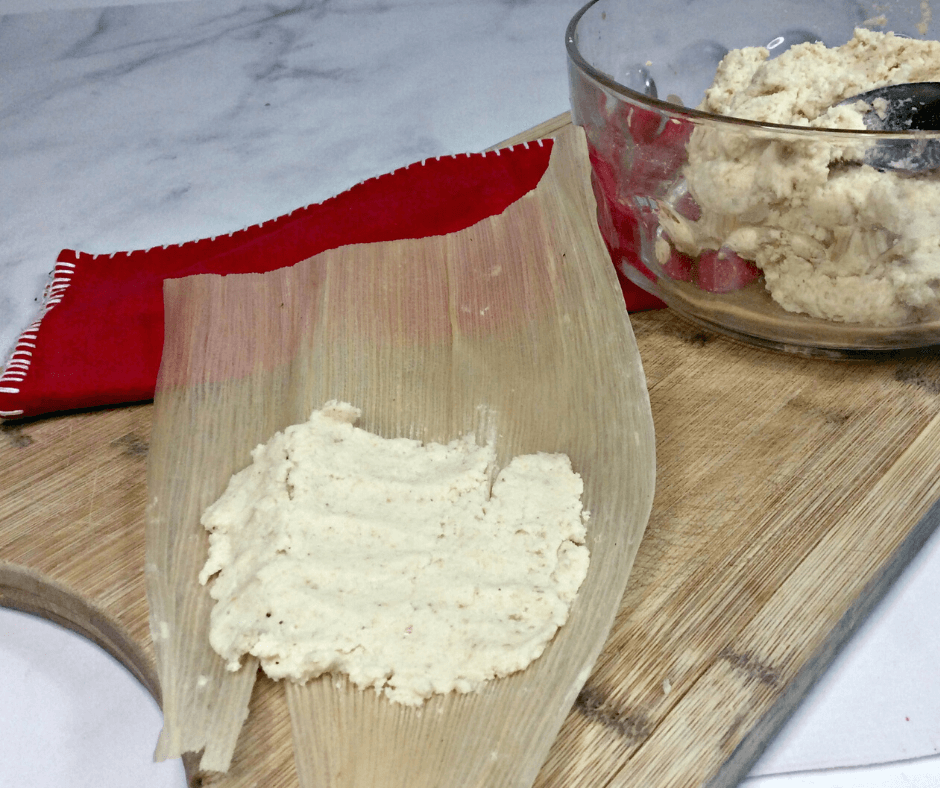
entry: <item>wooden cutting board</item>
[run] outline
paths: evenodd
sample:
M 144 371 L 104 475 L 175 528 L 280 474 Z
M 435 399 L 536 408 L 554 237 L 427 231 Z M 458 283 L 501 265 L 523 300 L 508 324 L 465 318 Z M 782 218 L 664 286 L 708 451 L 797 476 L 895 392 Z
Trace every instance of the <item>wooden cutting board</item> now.
M 873 361 L 808 359 L 743 346 L 697 328 L 665 310 L 631 316 L 646 373 L 657 434 L 657 489 L 651 520 L 608 643 L 570 714 L 536 783 L 540 786 L 730 786 L 738 782 L 837 651 L 936 527 L 940 515 L 931 509 L 940 492 L 940 358 L 914 353 Z M 152 406 L 143 404 L 0 425 L 0 604 L 42 615 L 90 637 L 127 665 L 159 701 L 143 580 L 145 477 Z M 295 784 L 289 745 L 267 754 L 282 759 L 286 785 Z M 562 116 L 510 142 L 546 136 L 568 120 Z

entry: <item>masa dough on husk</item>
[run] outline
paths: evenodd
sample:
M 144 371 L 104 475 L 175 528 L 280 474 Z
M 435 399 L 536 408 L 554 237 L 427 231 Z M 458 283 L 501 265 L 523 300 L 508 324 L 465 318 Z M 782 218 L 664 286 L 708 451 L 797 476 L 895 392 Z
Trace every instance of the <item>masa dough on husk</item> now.
M 691 136 L 684 173 L 688 188 L 702 212 L 696 222 L 667 208 L 660 213 L 664 232 L 679 251 L 696 258 L 705 249 L 729 248 L 761 269 L 771 295 L 784 309 L 830 320 L 888 326 L 937 317 L 940 310 L 940 179 L 935 172 L 912 174 L 877 170 L 864 163 L 865 147 L 858 137 L 824 140 L 819 136 L 769 132 L 708 122 L 696 126 Z M 940 80 L 940 43 L 859 29 L 847 44 L 831 49 L 819 42 L 796 45 L 772 60 L 763 46 L 729 51 L 699 109 L 712 113 L 757 121 L 816 128 L 865 129 L 862 112 L 868 105 L 834 106 L 844 99 L 889 84 Z
M 210 532 L 209 557 L 200 575 L 216 602 L 211 614 L 210 643 L 235 671 L 244 653 L 256 655 L 268 676 L 304 681 L 327 672 L 344 673 L 359 687 L 374 687 L 394 701 L 414 706 L 434 693 L 476 690 L 487 680 L 521 670 L 537 658 L 565 620 L 588 568 L 581 480 L 566 455 L 542 453 L 515 457 L 494 478 L 495 452 L 492 446 L 478 446 L 472 435 L 444 444 L 382 438 L 353 426 L 361 413 L 349 404 L 330 402 L 304 423 L 289 427 L 252 451 L 252 464 L 233 476 L 223 496 L 205 511 L 201 522 Z

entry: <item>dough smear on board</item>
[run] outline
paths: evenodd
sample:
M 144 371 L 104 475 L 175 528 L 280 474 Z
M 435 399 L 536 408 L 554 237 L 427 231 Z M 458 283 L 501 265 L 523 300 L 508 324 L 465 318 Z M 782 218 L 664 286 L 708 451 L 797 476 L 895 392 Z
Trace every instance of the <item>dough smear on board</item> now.
M 307 422 L 289 427 L 252 451 L 252 464 L 232 477 L 224 494 L 203 514 L 202 523 L 210 533 L 209 557 L 199 577 L 216 602 L 211 615 L 210 643 L 235 671 L 243 654 L 256 655 L 268 676 L 304 681 L 328 672 L 345 674 L 360 688 L 373 687 L 398 703 L 416 705 L 435 693 L 474 691 L 487 680 L 519 671 L 539 657 L 567 616 L 588 568 L 581 480 L 566 455 L 535 454 L 515 457 L 494 479 L 495 451 L 467 436 L 445 445 L 379 437 L 353 426 L 361 412 L 349 404 L 329 402 Z

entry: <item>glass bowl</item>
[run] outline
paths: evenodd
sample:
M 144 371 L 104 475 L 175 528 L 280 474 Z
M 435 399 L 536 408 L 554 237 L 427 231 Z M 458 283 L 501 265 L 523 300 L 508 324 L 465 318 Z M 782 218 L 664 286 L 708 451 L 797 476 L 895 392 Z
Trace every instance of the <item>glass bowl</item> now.
M 729 49 L 765 45 L 773 58 L 794 44 L 818 40 L 830 47 L 843 45 L 859 26 L 914 38 L 936 39 L 936 26 L 922 1 L 868 3 L 851 0 L 656 0 L 592 0 L 572 18 L 566 36 L 573 121 L 586 130 L 600 229 L 616 266 L 631 281 L 685 317 L 705 327 L 747 342 L 805 354 L 840 356 L 864 355 L 940 345 L 940 171 L 909 173 L 903 164 L 940 154 L 940 132 L 911 131 L 888 134 L 757 122 L 695 110 L 715 76 L 716 68 Z M 836 178 L 860 177 L 886 179 L 859 187 Z M 803 180 L 807 161 L 815 161 L 815 181 Z

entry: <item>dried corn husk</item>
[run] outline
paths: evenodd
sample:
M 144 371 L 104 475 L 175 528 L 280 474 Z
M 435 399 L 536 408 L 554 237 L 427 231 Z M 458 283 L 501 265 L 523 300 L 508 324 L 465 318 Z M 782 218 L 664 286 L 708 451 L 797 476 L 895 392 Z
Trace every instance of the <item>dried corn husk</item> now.
M 583 132 L 572 127 L 556 138 L 549 168 L 537 188 L 500 214 L 457 234 L 425 239 L 345 247 L 324 253 L 292 267 L 262 275 L 200 276 L 165 283 L 166 340 L 156 399 L 148 475 L 147 586 L 165 717 L 157 758 L 202 751 L 203 784 L 285 786 L 530 786 L 609 632 L 650 510 L 655 475 L 653 429 L 643 370 L 613 269 L 596 228 Z M 446 441 L 472 430 L 495 432 L 500 460 L 531 451 L 565 452 L 584 479 L 592 565 L 567 623 L 538 660 L 523 672 L 488 684 L 481 694 L 437 696 L 420 709 L 400 706 L 329 675 L 301 686 L 257 677 L 254 659 L 232 674 L 208 646 L 209 594 L 196 580 L 208 549 L 199 514 L 222 492 L 231 474 L 248 464 L 250 449 L 330 399 L 346 400 L 363 409 L 360 426 L 388 437 Z

